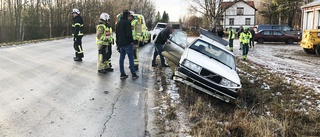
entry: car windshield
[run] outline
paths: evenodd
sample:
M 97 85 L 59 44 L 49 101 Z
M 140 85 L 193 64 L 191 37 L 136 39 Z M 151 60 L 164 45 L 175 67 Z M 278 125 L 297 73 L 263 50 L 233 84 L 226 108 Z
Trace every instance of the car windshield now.
M 185 32 L 177 30 L 176 29 L 173 33 L 171 38 L 170 39 L 171 41 L 183 48 L 184 48 L 186 47 L 188 43 L 187 42 L 187 34 Z
M 236 67 L 235 60 L 234 56 L 220 48 L 216 46 L 201 40 L 197 40 L 197 41 L 193 43 L 190 47 L 190 48 L 199 52 L 205 55 L 206 55 L 211 58 L 214 59 L 227 66 L 234 70 L 235 70 Z

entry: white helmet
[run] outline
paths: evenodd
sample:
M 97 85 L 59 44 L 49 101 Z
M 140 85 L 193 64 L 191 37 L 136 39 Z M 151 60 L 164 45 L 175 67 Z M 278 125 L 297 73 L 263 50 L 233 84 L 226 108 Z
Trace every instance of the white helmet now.
M 129 16 L 134 16 L 134 11 L 129 11 L 130 15 L 129 13 Z
M 108 13 L 103 13 L 100 15 L 100 19 L 106 21 L 108 21 L 110 18 Z
M 78 9 L 74 9 L 73 8 L 72 13 L 75 13 L 80 14 L 80 11 Z

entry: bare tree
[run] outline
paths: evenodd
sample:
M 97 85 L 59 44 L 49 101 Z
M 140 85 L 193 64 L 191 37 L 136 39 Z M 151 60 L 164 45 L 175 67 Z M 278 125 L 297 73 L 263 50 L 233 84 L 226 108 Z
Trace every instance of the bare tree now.
M 223 12 L 221 8 L 221 4 L 222 0 L 188 0 L 188 2 L 190 6 L 190 10 L 202 14 L 203 18 L 205 19 L 206 27 L 209 28 L 209 27 L 216 28 L 217 24 L 218 26 L 219 20 L 221 17 Z

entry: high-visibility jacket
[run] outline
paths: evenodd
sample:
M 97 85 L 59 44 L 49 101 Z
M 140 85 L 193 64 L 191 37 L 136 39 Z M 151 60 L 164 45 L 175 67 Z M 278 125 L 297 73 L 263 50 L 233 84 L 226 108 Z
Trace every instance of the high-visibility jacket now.
M 234 39 L 235 37 L 235 33 L 233 29 L 230 29 L 229 31 L 229 35 L 228 39 Z
M 106 26 L 105 24 L 101 23 L 98 26 L 97 24 L 96 31 L 97 29 L 96 36 L 97 34 L 96 40 L 96 44 L 99 45 L 109 45 L 110 42 L 112 42 L 112 38 L 111 34 L 112 32 L 111 28 L 107 27 Z
M 249 43 L 251 38 L 252 38 L 252 36 L 250 32 L 243 32 L 240 34 L 239 41 L 242 42 L 244 44 L 248 44 Z
M 131 21 L 132 35 L 134 40 L 138 40 L 137 34 L 136 31 L 136 25 L 138 22 L 138 20 L 134 19 Z
M 131 21 L 132 32 L 133 38 L 134 40 L 138 40 L 141 41 L 142 39 L 142 24 L 138 21 L 140 20 L 134 19 Z

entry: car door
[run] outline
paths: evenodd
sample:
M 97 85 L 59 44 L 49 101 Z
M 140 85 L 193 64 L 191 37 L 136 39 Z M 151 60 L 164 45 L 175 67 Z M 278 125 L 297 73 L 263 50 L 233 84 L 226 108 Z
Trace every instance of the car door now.
M 274 31 L 273 33 L 274 37 L 273 42 L 285 42 L 286 40 L 282 32 L 280 31 Z
M 272 32 L 273 31 L 268 30 L 264 30 L 263 33 L 263 37 L 266 42 L 268 42 L 273 41 L 273 37 L 274 39 Z
M 172 35 L 170 39 L 168 40 L 171 42 L 167 42 L 164 46 L 164 49 L 162 53 L 162 55 L 172 62 L 176 65 L 178 65 L 180 60 L 181 56 L 185 50 L 185 49 L 188 45 L 187 40 L 187 34 L 185 32 L 181 31 L 175 31 Z

